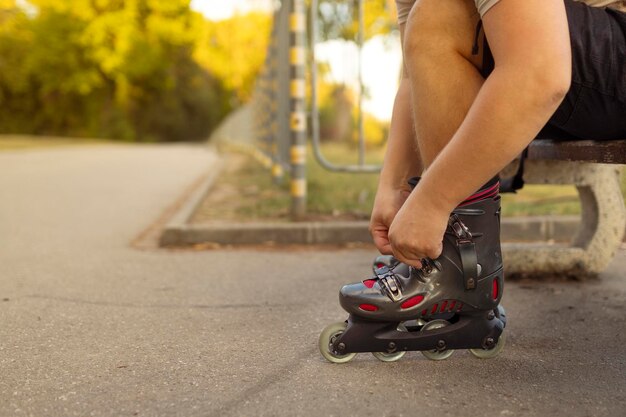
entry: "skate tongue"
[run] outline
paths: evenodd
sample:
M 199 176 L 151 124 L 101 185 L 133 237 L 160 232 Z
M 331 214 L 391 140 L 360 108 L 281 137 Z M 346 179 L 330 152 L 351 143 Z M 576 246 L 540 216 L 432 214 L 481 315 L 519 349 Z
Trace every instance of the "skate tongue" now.
M 384 265 L 382 266 L 377 268 L 375 272 L 375 273 L 379 279 L 381 277 L 379 276 L 384 276 L 390 273 L 391 273 L 391 271 L 388 266 Z

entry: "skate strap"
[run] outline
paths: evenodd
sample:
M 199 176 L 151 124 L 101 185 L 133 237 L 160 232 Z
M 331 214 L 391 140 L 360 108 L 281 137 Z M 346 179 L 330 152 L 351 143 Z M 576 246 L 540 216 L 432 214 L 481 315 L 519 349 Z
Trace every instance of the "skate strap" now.
M 449 219 L 449 226 L 452 231 L 457 237 L 457 246 L 459 249 L 463 273 L 463 277 L 466 290 L 471 290 L 476 288 L 478 272 L 478 263 L 475 245 L 472 234 L 456 214 L 452 214 Z
M 457 241 L 462 265 L 464 281 L 466 290 L 476 289 L 476 284 L 478 272 L 478 264 L 475 243 L 471 241 Z

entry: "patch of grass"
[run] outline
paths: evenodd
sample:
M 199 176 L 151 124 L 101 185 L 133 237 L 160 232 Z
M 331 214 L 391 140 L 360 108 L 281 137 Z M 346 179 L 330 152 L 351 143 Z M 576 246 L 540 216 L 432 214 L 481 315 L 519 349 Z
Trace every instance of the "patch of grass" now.
M 239 154 L 224 154 L 226 165 L 223 169 L 218 179 L 213 185 L 210 192 L 199 205 L 191 220 L 192 223 L 207 223 L 229 221 L 244 222 L 262 219 L 281 220 L 288 220 L 289 194 L 285 187 L 273 184 L 269 171 L 253 158 L 247 155 Z
M 287 173 L 282 185 L 273 184 L 269 171 L 248 156 L 237 155 L 237 162 L 223 173 L 218 183 L 197 212 L 193 221 L 204 222 L 229 220 L 240 221 L 273 220 L 288 221 L 291 203 Z M 377 187 L 378 174 L 354 174 L 330 172 L 317 163 L 310 148 L 307 158 L 307 179 L 308 185 L 307 208 L 307 220 L 356 219 L 368 219 L 370 214 Z M 568 185 L 528 185 L 516 194 L 503 194 L 503 216 L 564 215 L 576 215 L 580 213 L 580 205 L 576 188 Z M 353 145 L 333 144 L 323 144 L 323 153 L 326 158 L 336 164 L 356 164 L 357 150 Z M 374 148 L 367 151 L 367 164 L 379 164 L 383 161 L 384 148 Z M 622 191 L 626 194 L 626 172 L 622 176 Z
M 502 213 L 506 216 L 558 215 L 578 215 L 581 211 L 581 207 L 576 187 L 572 185 L 528 185 L 516 194 L 502 194 Z M 621 187 L 622 195 L 626 196 L 626 170 L 621 173 Z M 626 205 L 626 197 L 623 198 Z
M 273 184 L 270 173 L 251 157 L 243 155 L 231 156 L 231 161 L 207 197 L 201 204 L 192 218 L 192 222 L 204 223 L 218 221 L 255 221 L 260 220 L 289 221 L 291 199 L 287 172 L 282 184 Z M 368 219 L 377 186 L 378 174 L 351 174 L 330 172 L 317 163 L 310 148 L 307 157 L 307 177 L 308 187 L 306 220 L 344 219 Z M 334 164 L 355 164 L 357 152 L 354 147 L 340 144 L 325 144 L 323 150 L 324 156 Z M 371 164 L 380 164 L 384 155 L 384 148 L 375 148 L 367 151 L 366 163 Z
M 308 181 L 308 193 L 307 210 L 313 214 L 341 216 L 347 215 L 365 219 L 369 218 L 378 183 L 378 174 L 362 173 L 357 174 L 334 172 L 328 171 L 317 162 L 311 152 L 309 152 L 307 177 Z M 348 146 L 337 144 L 325 144 L 322 150 L 325 157 L 334 164 L 348 164 L 353 165 L 357 163 L 357 149 Z M 382 163 L 384 155 L 384 149 L 379 147 L 370 149 L 366 153 L 366 163 L 378 165 Z
M 59 147 L 82 145 L 87 145 L 113 143 L 102 139 L 80 138 L 58 137 L 40 136 L 18 135 L 0 135 L 0 151 L 15 150 L 22 150 L 42 148 Z
M 577 191 L 575 186 L 569 185 L 526 185 L 523 189 L 516 194 L 502 194 L 502 212 L 503 216 L 522 216 L 545 215 L 574 215 L 579 214 L 581 209 Z

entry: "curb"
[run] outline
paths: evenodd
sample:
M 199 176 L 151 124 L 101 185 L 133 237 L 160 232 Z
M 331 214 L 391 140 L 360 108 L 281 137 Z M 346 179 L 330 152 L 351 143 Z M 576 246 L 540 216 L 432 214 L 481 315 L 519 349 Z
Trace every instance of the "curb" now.
M 367 221 L 305 222 L 288 223 L 284 222 L 265 222 L 208 224 L 193 224 L 189 222 L 196 209 L 211 189 L 223 166 L 222 162 L 218 161 L 209 175 L 198 189 L 172 218 L 165 227 L 160 237 L 159 247 L 173 247 L 203 244 L 233 245 L 260 244 L 327 244 L 372 243 Z M 569 241 L 576 233 L 580 223 L 579 216 L 536 216 L 532 217 L 502 218 L 501 233 L 502 241 Z
M 161 246 L 184 246 L 202 244 L 235 245 L 256 244 L 327 244 L 372 243 L 368 228 L 370 224 L 366 221 L 338 222 L 266 223 L 237 223 L 217 225 L 171 224 L 164 231 L 160 242 Z M 579 218 L 570 216 L 554 219 L 538 218 L 520 218 L 504 219 L 502 223 L 502 241 L 566 241 L 572 238 L 578 229 Z
M 176 226 L 170 224 L 165 230 L 161 239 L 161 246 L 183 246 L 209 243 L 226 245 L 263 244 L 269 243 L 282 244 L 340 244 L 366 242 L 370 243 L 371 239 L 368 229 L 368 222 L 361 221 L 357 222 L 342 221 L 344 222 L 312 222 L 290 223 L 237 223 L 218 225 L 200 225 L 184 224 Z

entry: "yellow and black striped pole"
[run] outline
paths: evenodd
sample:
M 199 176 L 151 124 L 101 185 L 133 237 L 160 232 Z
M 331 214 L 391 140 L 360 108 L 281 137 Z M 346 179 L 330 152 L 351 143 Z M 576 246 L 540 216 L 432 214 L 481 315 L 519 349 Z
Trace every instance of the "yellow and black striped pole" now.
M 291 214 L 294 219 L 302 218 L 306 211 L 306 134 L 307 130 L 305 97 L 306 93 L 305 71 L 306 61 L 306 52 L 305 48 L 306 36 L 305 0 L 291 0 L 290 27 L 290 48 L 289 52 L 290 70 L 290 121 L 291 143 L 290 153 L 291 169 L 291 187 L 292 207 Z

